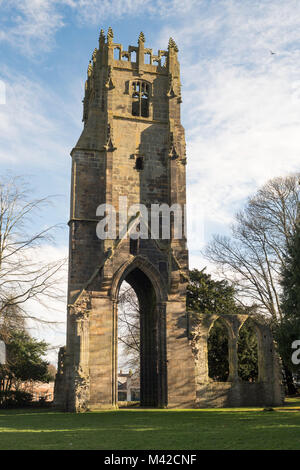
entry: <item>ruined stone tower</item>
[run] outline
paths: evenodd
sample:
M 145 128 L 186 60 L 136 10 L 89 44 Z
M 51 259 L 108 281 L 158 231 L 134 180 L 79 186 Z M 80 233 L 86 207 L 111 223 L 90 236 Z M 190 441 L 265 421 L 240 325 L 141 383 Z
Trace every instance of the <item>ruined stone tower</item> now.
M 68 309 L 66 350 L 60 352 L 61 367 L 56 386 L 56 403 L 69 410 L 76 410 L 115 407 L 117 399 L 117 304 L 120 285 L 125 279 L 136 292 L 140 304 L 141 342 L 141 405 L 148 406 L 190 407 L 195 403 L 195 365 L 187 335 L 186 292 L 188 257 L 185 236 L 175 238 L 172 216 L 169 239 L 130 239 L 130 213 L 125 223 L 126 237 L 115 236 L 104 240 L 97 238 L 96 229 L 100 218 L 96 216 L 97 206 L 106 203 L 115 208 L 117 229 L 125 212 L 119 201 L 127 196 L 127 205 L 142 204 L 150 210 L 152 204 L 176 205 L 184 211 L 186 192 L 185 173 L 186 163 L 184 130 L 180 121 L 181 88 L 177 46 L 171 37 L 167 51 L 159 50 L 157 56 L 145 44 L 145 36 L 140 34 L 137 46 L 130 46 L 126 52 L 120 44 L 114 42 L 113 33 L 110 27 L 106 39 L 101 29 L 98 49 L 95 49 L 88 68 L 83 105 L 84 130 L 72 152 L 72 172 L 71 195 Z
M 55 387 L 55 405 L 63 409 L 73 411 L 115 407 L 117 403 L 118 295 L 121 284 L 125 280 L 132 286 L 138 298 L 140 315 L 140 354 L 141 406 L 194 407 L 272 405 L 283 403 L 280 368 L 270 329 L 263 318 L 242 314 L 198 314 L 188 317 L 186 310 L 186 289 L 188 278 L 188 258 L 183 217 L 186 197 L 186 164 L 184 131 L 180 119 L 181 88 L 177 46 L 171 37 L 167 51 L 159 50 L 156 56 L 145 44 L 145 36 L 140 34 L 137 46 L 129 46 L 128 51 L 124 51 L 122 45 L 113 42 L 113 33 L 110 27 L 106 39 L 101 29 L 98 49 L 95 49 L 89 65 L 83 104 L 84 130 L 71 153 L 72 161 L 67 330 L 67 345 L 59 352 L 59 364 Z M 228 342 L 228 378 L 224 382 L 212 380 L 209 374 L 208 345 L 209 335 L 216 321 L 221 321 L 227 332 Z M 239 377 L 238 360 L 238 343 L 240 332 L 247 321 L 256 331 L 258 350 L 258 374 L 256 383 L 246 382 Z M 106 236 L 99 236 L 100 227 L 107 227 Z M 164 210 L 169 217 L 170 226 L 165 225 Z M 153 211 L 158 217 L 152 219 Z

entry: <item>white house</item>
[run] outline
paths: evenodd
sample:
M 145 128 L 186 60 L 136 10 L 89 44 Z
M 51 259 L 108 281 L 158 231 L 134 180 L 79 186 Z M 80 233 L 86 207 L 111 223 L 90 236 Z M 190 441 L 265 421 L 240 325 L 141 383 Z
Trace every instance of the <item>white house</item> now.
M 0 364 L 5 364 L 6 362 L 6 346 L 4 342 L 0 340 Z
M 122 373 L 122 369 L 118 375 L 118 401 L 139 401 L 140 397 L 140 385 L 139 374 L 130 372 L 128 373 Z

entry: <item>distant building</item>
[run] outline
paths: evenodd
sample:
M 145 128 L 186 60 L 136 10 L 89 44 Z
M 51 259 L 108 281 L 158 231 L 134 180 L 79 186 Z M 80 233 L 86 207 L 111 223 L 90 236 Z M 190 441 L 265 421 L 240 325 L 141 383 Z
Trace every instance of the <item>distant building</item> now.
M 4 342 L 0 340 L 0 364 L 5 364 L 6 362 L 6 346 Z
M 121 369 L 118 375 L 118 401 L 140 401 L 140 381 L 139 374 L 130 372 L 128 373 L 123 373 Z

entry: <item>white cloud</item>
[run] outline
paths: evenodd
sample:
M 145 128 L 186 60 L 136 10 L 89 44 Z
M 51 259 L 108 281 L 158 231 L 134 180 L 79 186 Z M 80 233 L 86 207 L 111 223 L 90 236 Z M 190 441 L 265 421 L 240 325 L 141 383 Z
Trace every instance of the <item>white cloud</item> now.
M 188 26 L 185 18 L 181 26 L 167 25 L 156 39 L 156 46 L 167 41 L 169 36 L 174 36 L 179 46 L 183 87 L 183 123 L 187 130 L 188 184 L 188 204 L 199 209 L 190 211 L 190 234 L 200 211 L 203 226 L 199 235 L 190 237 L 189 249 L 196 253 L 214 232 L 227 230 L 235 212 L 239 209 L 249 195 L 270 178 L 299 170 L 300 78 L 299 60 L 300 56 L 300 4 L 296 2 L 246 2 L 219 2 L 218 8 L 208 10 L 204 16 L 191 16 Z M 270 49 L 277 53 L 271 56 Z
M 17 48 L 26 55 L 33 56 L 39 53 L 47 51 L 53 47 L 56 32 L 70 22 L 70 17 L 73 12 L 78 23 L 86 25 L 99 25 L 111 17 L 115 20 L 128 17 L 140 17 L 147 18 L 151 17 L 172 18 L 179 14 L 187 14 L 203 2 L 199 0 L 156 0 L 9 0 L 0 0 L 0 9 L 1 13 L 0 20 L 0 40 L 9 43 Z
M 1 81 L 5 83 L 6 95 L 6 103 L 0 107 L 0 160 L 2 165 L 10 166 L 19 165 L 23 166 L 28 163 L 43 167 L 52 166 L 55 160 L 58 165 L 60 156 L 66 158 L 81 130 L 80 107 L 80 99 L 78 99 L 78 105 L 74 111 L 72 100 L 64 99 L 53 92 L 47 85 L 35 80 L 30 79 L 24 75 L 6 71 L 0 75 Z M 70 137 L 70 128 L 74 138 L 74 142 Z
M 49 48 L 55 32 L 70 20 L 65 13 L 74 13 L 81 26 L 101 24 L 113 15 L 114 19 L 139 17 L 142 24 L 151 29 L 150 19 L 156 16 L 159 20 L 155 26 L 164 25 L 150 46 L 154 49 L 165 48 L 171 35 L 179 45 L 183 88 L 182 116 L 187 133 L 189 228 L 190 250 L 196 253 L 208 239 L 212 231 L 225 231 L 235 212 L 252 192 L 269 178 L 299 170 L 300 68 L 300 3 L 296 0 L 285 2 L 278 0 L 221 0 L 217 2 L 194 0 L 188 1 L 110 0 L 63 0 L 59 2 L 52 0 L 19 2 L 14 0 L 9 4 L 15 6 L 14 31 L 12 26 L 5 26 L 0 37 L 20 45 L 24 39 L 28 47 L 40 40 L 40 46 L 45 41 Z M 22 78 L 13 81 L 13 88 L 8 87 L 8 97 L 13 101 L 13 107 L 0 115 L 0 133 L 5 135 L 3 148 L 11 149 L 10 155 L 20 155 L 21 144 L 37 141 L 36 162 L 62 151 L 63 141 L 52 137 L 57 134 L 59 120 L 50 118 L 38 86 L 22 91 Z M 80 118 L 71 122 L 79 136 Z M 19 112 L 17 99 L 13 98 L 12 89 L 15 97 L 23 95 Z M 30 159 L 30 146 L 26 145 L 25 158 Z M 0 6 L 5 12 L 4 2 L 0 0 Z M 0 159 L 6 157 L 0 148 Z M 21 138 L 19 132 L 22 127 L 25 131 Z M 49 102 L 53 98 L 49 90 Z M 270 50 L 277 53 L 271 56 Z
M 0 105 L 4 105 L 6 102 L 6 89 L 5 82 L 1 80 L 0 81 Z
M 31 335 L 47 342 L 50 346 L 47 356 L 48 360 L 55 365 L 57 364 L 57 355 L 59 347 L 65 345 L 66 337 L 66 319 L 67 273 L 67 264 L 53 277 L 53 281 L 57 283 L 57 299 L 50 297 L 44 297 L 28 301 L 24 307 L 29 315 L 38 318 L 46 323 L 42 323 L 32 320 L 28 320 L 26 325 Z M 35 261 L 46 265 L 68 257 L 68 250 L 66 246 L 43 245 L 43 246 L 33 249 L 34 257 Z
M 98 24 L 111 17 L 118 19 L 122 17 L 143 17 L 151 15 L 152 16 L 168 18 L 178 15 L 178 13 L 185 14 L 190 12 L 199 5 L 205 2 L 198 0 L 76 0 L 63 0 L 64 3 L 72 8 L 77 14 L 78 19 L 82 22 L 91 22 L 94 24 Z
M 9 0 L 11 1 L 1 0 L 0 5 L 1 10 L 0 25 L 2 30 L 0 36 L 0 40 L 8 42 L 12 45 L 22 50 L 23 53 L 31 55 L 38 51 L 51 48 L 54 33 L 64 25 L 62 16 L 57 9 L 57 2 L 54 0 Z

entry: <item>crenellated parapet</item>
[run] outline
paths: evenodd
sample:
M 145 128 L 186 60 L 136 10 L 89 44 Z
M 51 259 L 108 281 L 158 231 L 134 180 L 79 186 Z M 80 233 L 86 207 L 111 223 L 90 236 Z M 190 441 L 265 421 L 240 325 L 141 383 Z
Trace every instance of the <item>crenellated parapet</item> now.
M 146 38 L 143 32 L 140 33 L 137 46 L 129 45 L 128 50 L 124 49 L 121 43 L 114 42 L 114 32 L 109 28 L 106 37 L 103 29 L 101 29 L 99 39 L 99 47 L 94 49 L 87 71 L 87 79 L 85 85 L 85 94 L 83 102 L 83 120 L 86 124 L 90 108 L 94 103 L 101 107 L 102 102 L 102 110 L 105 112 L 103 87 L 106 93 L 114 88 L 113 79 L 113 70 L 128 70 L 141 77 L 148 73 L 168 76 L 169 88 L 167 94 L 168 98 L 176 97 L 178 100 L 181 95 L 180 91 L 179 66 L 177 55 L 178 49 L 174 39 L 170 38 L 167 50 L 159 50 L 155 54 L 152 48 L 145 47 Z M 97 82 L 99 86 L 99 93 L 98 100 L 96 94 Z

